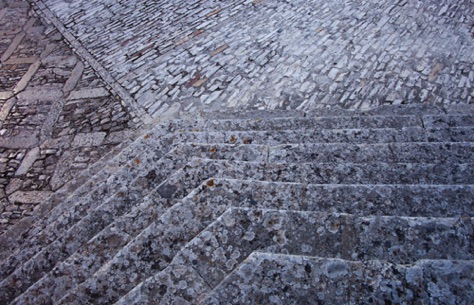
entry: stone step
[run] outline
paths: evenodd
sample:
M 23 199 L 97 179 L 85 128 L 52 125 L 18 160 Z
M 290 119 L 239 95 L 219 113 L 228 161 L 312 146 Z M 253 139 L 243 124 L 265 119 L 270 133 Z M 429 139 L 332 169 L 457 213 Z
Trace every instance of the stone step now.
M 238 131 L 255 130 L 253 131 L 276 130 L 276 131 L 291 130 L 342 129 L 391 128 L 418 127 L 432 128 L 459 127 L 468 127 L 474 125 L 474 115 L 464 114 L 466 115 L 429 115 L 420 117 L 415 115 L 395 116 L 344 116 L 338 117 L 330 116 L 326 117 L 282 118 L 267 119 L 221 120 L 209 120 L 204 122 L 204 126 L 202 130 L 211 131 L 224 131 L 229 130 Z M 179 130 L 179 128 L 172 127 L 173 130 Z
M 438 260 L 421 260 L 409 265 L 394 264 L 378 260 L 363 262 L 330 258 L 261 253 L 254 252 L 218 286 L 198 302 L 198 304 L 222 305 L 227 304 L 349 304 L 370 304 L 376 302 L 383 304 L 401 303 L 440 304 L 469 304 L 474 298 L 474 289 L 472 285 L 474 278 L 474 261 Z M 169 289 L 184 290 L 179 285 L 173 287 L 171 282 L 162 283 Z M 155 287 L 160 288 L 165 292 L 165 286 Z M 165 294 L 162 299 L 168 300 Z M 120 302 L 118 304 L 131 304 Z
M 260 118 L 270 119 L 288 117 L 299 117 L 344 116 L 394 116 L 420 114 L 425 115 L 465 114 L 474 113 L 474 106 L 467 104 L 439 106 L 433 105 L 411 104 L 413 105 L 385 105 L 370 109 L 346 109 L 335 107 L 313 109 L 305 112 L 297 110 L 246 110 L 245 112 L 229 110 L 223 111 L 203 112 L 199 114 L 205 119 L 237 119 Z
M 67 210 L 67 217 L 62 217 L 63 209 L 56 209 L 45 222 L 48 226 L 49 230 L 36 229 L 28 246 L 22 247 L 21 255 L 15 253 L 2 263 L 0 270 L 2 271 L 3 278 L 15 270 L 20 262 L 24 262 L 38 252 L 44 244 L 48 244 L 55 240 L 60 234 L 70 228 L 70 224 L 76 223 L 82 216 L 75 215 L 83 215 L 86 209 L 91 210 L 100 203 L 103 198 L 109 194 L 113 194 L 121 186 L 128 185 L 131 180 L 134 176 L 131 171 L 125 168 L 109 180 L 117 183 L 110 185 L 104 184 L 103 188 L 100 187 L 93 192 L 86 196 L 81 197 L 74 205 L 79 208 L 72 214 Z M 216 158 L 264 161 L 267 156 L 266 146 L 252 145 L 242 145 L 238 146 L 230 145 L 212 145 L 208 144 L 204 145 L 180 144 L 170 154 L 169 159 L 181 160 L 181 154 L 190 156 L 195 155 Z M 136 158 L 131 160 L 131 164 L 136 168 L 135 173 L 148 167 L 146 160 L 153 162 L 162 152 L 152 149 L 152 145 L 140 148 L 140 152 L 144 161 Z M 291 146 L 298 148 L 307 146 L 322 153 L 324 148 L 339 147 L 349 147 L 352 149 L 362 147 L 377 147 L 380 145 L 359 145 L 337 144 L 312 145 L 308 144 L 303 146 Z M 362 162 L 377 159 L 368 153 L 361 153 L 357 152 L 356 157 L 359 156 L 363 160 L 356 160 Z M 409 145 L 422 145 L 430 147 L 436 147 L 442 144 L 426 143 L 421 144 L 415 143 Z M 281 158 L 277 155 L 283 150 L 278 150 L 275 159 L 281 162 Z M 459 143 L 454 145 L 463 148 L 468 144 Z M 294 161 L 299 162 L 299 159 L 293 160 L 295 153 L 290 156 L 290 161 Z M 269 159 L 273 162 L 273 156 L 270 149 Z M 403 157 L 403 153 L 396 156 L 399 159 Z M 332 154 L 341 155 L 341 151 Z M 450 158 L 457 157 L 453 153 Z M 70 202 L 78 198 L 72 197 Z M 405 147 L 405 144 L 400 144 L 400 147 Z M 391 153 L 396 149 L 391 148 Z M 325 159 L 319 159 L 319 161 L 325 161 Z M 56 226 L 57 222 L 61 225 Z M 100 194 L 94 197 L 94 194 Z
M 93 179 L 86 182 L 84 186 L 70 196 L 63 202 L 50 211 L 48 215 L 34 224 L 28 232 L 22 235 L 22 243 L 10 246 L 17 251 L 10 251 L 11 255 L 2 261 L 0 265 L 0 278 L 3 279 L 16 269 L 19 265 L 27 260 L 37 253 L 44 245 L 48 245 L 64 233 L 90 211 L 101 205 L 108 198 L 113 195 L 118 193 L 121 189 L 127 188 L 133 180 L 150 172 L 150 164 L 156 163 L 160 156 L 164 154 L 159 148 L 152 149 L 150 146 L 140 145 L 141 156 L 138 160 L 132 150 L 124 152 L 117 160 L 115 164 L 122 166 L 110 176 L 102 176 L 96 177 L 98 185 L 95 186 L 96 181 Z M 100 175 L 106 175 L 107 171 L 98 173 Z
M 220 179 L 213 179 L 203 183 L 199 188 L 199 207 L 216 207 L 220 210 L 222 205 L 229 206 L 263 207 L 279 209 L 291 208 L 310 211 L 333 211 L 363 215 L 377 214 L 382 215 L 427 216 L 433 217 L 465 215 L 474 215 L 474 209 L 469 203 L 474 196 L 474 186 L 452 186 L 438 185 L 434 186 L 406 185 L 307 185 L 295 183 L 279 183 L 248 180 Z M 54 269 L 15 300 L 12 304 L 27 304 L 35 301 L 39 303 L 54 303 L 64 295 L 66 291 L 88 278 L 154 220 L 166 212 L 172 203 L 155 192 L 145 197 L 143 202 L 129 213 L 111 224 L 62 263 L 56 265 Z M 193 181 L 183 181 L 176 186 L 188 186 Z M 211 180 L 214 186 L 208 187 Z
M 111 177 L 119 183 L 112 192 L 106 192 L 107 195 L 101 198 L 87 197 L 75 205 L 73 209 L 66 211 L 55 220 L 51 218 L 51 223 L 40 232 L 41 239 L 32 238 L 28 244 L 24 244 L 21 251 L 11 256 L 2 263 L 2 272 L 6 275 L 4 280 L 0 283 L 0 302 L 7 302 L 17 296 L 42 277 L 44 273 L 49 271 L 59 262 L 70 256 L 81 246 L 110 224 L 115 218 L 125 214 L 141 201 L 154 187 L 158 188 L 157 195 L 161 195 L 164 200 L 170 198 L 179 198 L 185 194 L 183 189 L 180 193 L 176 193 L 176 188 L 158 187 L 163 182 L 174 172 L 182 166 L 182 162 L 186 162 L 185 156 L 180 159 L 173 160 L 173 151 L 154 162 L 156 155 L 150 153 L 150 159 L 143 157 L 146 162 L 141 174 L 128 172 L 124 169 L 126 175 Z M 134 159 L 131 163 L 136 163 L 143 164 Z M 16 283 L 14 289 L 12 283 Z
M 337 163 L 344 162 L 366 163 L 377 162 L 397 162 L 426 163 L 428 162 L 465 163 L 474 161 L 474 144 L 468 143 L 401 143 L 379 144 L 361 144 L 325 143 L 323 144 L 299 144 L 274 146 L 269 148 L 268 161 L 273 163 L 282 162 L 294 163 L 305 162 L 333 162 Z
M 204 131 L 210 132 L 215 131 L 272 131 L 301 130 L 312 131 L 320 129 L 366 129 L 389 128 L 399 129 L 410 127 L 418 127 L 430 129 L 437 128 L 466 127 L 470 127 L 474 126 L 474 114 L 442 114 L 425 115 L 419 116 L 414 114 L 402 115 L 381 115 L 331 116 L 307 117 L 254 118 L 240 119 L 220 119 L 212 118 L 204 120 L 199 118 L 179 119 L 161 123 L 156 127 L 150 130 L 150 134 L 159 133 L 164 131 L 171 132 Z
M 215 288 L 254 251 L 273 253 L 289 254 L 362 261 L 380 260 L 395 264 L 412 264 L 421 259 L 440 260 L 474 260 L 474 247 L 472 240 L 473 218 L 468 217 L 454 218 L 435 218 L 391 216 L 381 216 L 359 217 L 348 214 L 279 210 L 270 210 L 255 208 L 230 208 L 213 223 L 182 248 L 168 267 L 149 278 L 130 292 L 122 302 L 124 304 L 152 301 L 156 303 L 165 303 L 183 298 L 194 304 L 201 297 Z
M 236 181 L 233 188 L 229 189 L 221 179 L 211 179 L 192 192 L 178 204 L 174 206 L 156 222 L 141 233 L 134 241 L 130 243 L 92 277 L 77 288 L 65 296 L 60 303 L 66 304 L 77 298 L 85 302 L 102 303 L 110 303 L 115 300 L 115 296 L 124 294 L 152 271 L 162 270 L 186 241 L 216 218 L 228 208 L 235 205 L 252 207 L 312 210 L 319 210 L 319 203 L 314 201 L 304 193 L 300 185 L 291 184 L 263 183 L 262 186 L 269 186 L 270 191 L 260 188 L 257 182 L 248 181 L 248 183 Z M 420 186 L 396 186 L 392 199 L 383 200 L 385 204 L 391 200 L 395 201 L 393 208 L 386 208 L 387 212 L 396 214 L 406 212 L 413 215 L 419 215 L 410 206 L 411 200 L 419 200 L 419 196 L 413 199 L 409 197 L 410 193 L 420 196 L 422 191 Z M 459 203 L 462 207 L 459 212 L 469 211 L 469 205 L 464 200 L 472 197 L 472 186 L 460 191 L 465 187 L 459 186 L 459 190 L 451 189 L 457 194 L 453 196 L 459 198 Z M 334 187 L 338 189 L 337 194 L 351 187 L 345 186 L 308 186 L 308 192 L 313 191 L 313 187 L 319 189 Z M 441 214 L 444 206 L 442 195 L 438 196 L 434 195 L 433 198 L 438 197 L 441 204 L 439 214 Z M 407 197 L 397 198 L 398 192 L 407 191 Z M 429 213 L 430 208 L 426 207 L 420 214 Z M 88 295 L 91 290 L 96 297 L 92 300 Z M 447 190 L 450 186 L 432 186 Z M 335 205 L 340 198 L 336 195 L 333 199 Z M 438 199 L 433 199 L 433 210 L 437 209 L 435 203 Z M 370 203 L 366 210 L 369 214 L 372 209 Z M 367 186 L 367 188 L 373 187 L 383 189 L 383 186 Z M 338 209 L 328 205 L 327 209 Z M 352 210 L 350 201 L 347 209 Z M 245 174 L 253 174 L 244 170 Z M 120 282 L 120 286 L 115 285 L 116 282 Z M 358 186 L 352 186 L 353 191 Z M 242 195 L 243 191 L 249 195 Z M 135 276 L 127 276 L 127 273 Z M 399 203 L 399 210 L 396 208 Z M 404 199 L 406 203 L 404 208 Z
M 204 143 L 241 144 L 262 144 L 269 145 L 292 144 L 321 143 L 342 143 L 365 144 L 419 142 L 474 142 L 474 127 L 444 128 L 426 129 L 419 127 L 408 127 L 400 129 L 383 128 L 375 129 L 323 129 L 310 131 L 304 130 L 272 131 L 236 131 L 214 132 L 176 132 L 169 136 L 174 144 L 183 143 Z
M 348 158 L 355 162 L 373 161 L 384 160 L 387 155 L 397 162 L 434 161 L 437 156 L 434 151 L 439 147 L 441 151 L 436 153 L 443 154 L 443 150 L 449 152 L 449 156 L 439 156 L 442 162 L 465 161 L 462 156 L 465 147 L 470 148 L 468 143 L 446 143 L 445 145 L 432 143 L 391 144 L 355 145 L 339 143 L 340 144 L 310 144 L 279 147 L 270 150 L 269 162 L 281 162 L 283 157 L 289 162 L 300 162 L 310 158 L 320 162 L 337 161 L 341 158 Z M 60 204 L 40 223 L 36 222 L 36 226 L 30 231 L 22 235 L 22 242 L 13 246 L 13 239 L 4 243 L 11 253 L 32 236 L 36 236 L 45 224 L 50 225 L 52 220 L 60 218 L 61 213 L 70 208 L 72 202 L 76 202 L 79 197 L 81 201 L 93 194 L 106 194 L 118 187 L 117 184 L 111 183 L 104 184 L 100 183 L 111 171 L 105 170 L 96 175 L 99 184 L 96 188 L 94 178 L 86 184 L 64 203 Z M 267 154 L 265 146 L 245 145 L 238 146 L 218 144 L 212 147 L 208 144 L 198 148 L 190 144 L 193 149 L 189 150 L 189 145 L 182 144 L 184 148 L 176 149 L 177 154 L 186 150 L 186 154 L 203 156 L 211 154 L 214 159 L 219 154 L 218 158 L 230 158 L 241 157 L 245 160 L 255 160 L 264 161 Z M 135 145 L 134 150 L 129 150 L 121 155 L 111 168 L 116 170 L 116 165 L 132 161 L 133 168 L 138 173 L 143 167 L 139 163 L 146 164 L 146 158 L 162 155 L 168 148 L 162 148 L 167 144 L 183 139 L 181 134 L 177 134 L 164 137 L 157 136 L 147 140 L 141 140 L 149 143 Z M 222 140 L 224 136 L 220 135 L 198 133 L 184 139 L 191 140 Z M 424 151 L 423 155 L 419 154 L 415 156 L 411 155 L 410 148 L 414 148 L 420 151 Z M 314 159 L 315 153 L 303 153 L 299 150 L 307 150 L 318 150 L 318 156 Z M 282 157 L 282 148 L 296 150 Z M 131 177 L 130 169 L 122 169 L 126 176 Z M 359 151 L 360 148 L 375 149 L 369 152 Z M 128 181 L 122 178 L 118 179 L 107 179 L 111 181 Z M 101 198 L 94 197 L 95 202 L 99 202 Z M 324 154 L 326 148 L 330 154 Z M 231 154 L 230 150 L 238 150 Z M 473 154 L 467 154 L 468 158 Z M 14 267 L 10 262 L 9 266 Z
M 89 180 L 100 181 L 104 181 L 110 176 L 114 174 L 118 167 L 113 166 L 114 159 L 123 154 L 123 151 L 126 151 L 130 141 L 126 141 L 100 159 L 98 162 L 90 166 L 75 177 L 68 183 L 55 192 L 49 199 L 35 207 L 32 216 L 26 217 L 21 220 L 2 235 L 0 235 L 0 244 L 2 244 L 0 251 L 0 261 L 4 259 L 14 251 L 24 241 L 25 236 L 37 234 L 35 230 L 42 221 L 59 205 L 64 204 L 69 196 L 73 193 L 78 194 L 81 196 L 90 192 L 91 188 L 89 184 L 83 183 Z
M 363 163 L 381 162 L 394 163 L 467 163 L 474 162 L 474 143 L 430 143 L 422 142 L 420 143 L 393 143 L 371 144 L 321 143 L 293 144 L 272 146 L 252 144 L 235 145 L 231 144 L 219 144 L 189 143 L 177 144 L 173 151 L 175 158 L 179 159 L 182 155 L 225 160 L 237 160 L 257 162 L 284 163 L 340 163 L 344 162 Z
M 101 159 L 76 177 L 51 196 L 49 200 L 38 205 L 35 209 L 32 216 L 25 218 L 19 223 L 4 234 L 0 236 L 0 242 L 3 246 L 0 250 L 0 260 L 4 260 L 7 256 L 12 254 L 17 249 L 30 237 L 37 236 L 40 231 L 54 219 L 69 209 L 72 204 L 86 196 L 90 196 L 93 191 L 96 195 L 116 188 L 110 176 L 119 175 L 118 171 L 124 166 L 131 163 L 135 149 L 142 150 L 146 143 L 146 139 L 140 138 L 132 143 L 127 147 L 111 151 L 114 155 L 114 157 L 109 156 L 104 159 Z M 128 167 L 128 171 L 138 173 L 144 169 L 138 164 L 133 163 L 133 167 Z M 158 154 L 160 147 L 154 149 Z

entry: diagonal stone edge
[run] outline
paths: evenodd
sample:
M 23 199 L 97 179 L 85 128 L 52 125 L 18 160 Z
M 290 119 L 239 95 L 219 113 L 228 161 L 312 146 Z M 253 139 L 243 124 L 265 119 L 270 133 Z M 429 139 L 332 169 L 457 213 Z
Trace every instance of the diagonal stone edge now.
M 89 64 L 99 76 L 111 89 L 114 93 L 118 95 L 125 105 L 130 111 L 134 120 L 137 125 L 148 124 L 152 122 L 152 117 L 143 110 L 130 95 L 125 88 L 118 84 L 115 80 L 106 70 L 87 50 L 65 27 L 42 0 L 32 1 L 33 0 L 28 0 L 33 7 L 36 8 L 36 11 L 41 13 L 42 17 L 44 18 L 57 29 L 70 44 L 75 52 L 81 59 Z

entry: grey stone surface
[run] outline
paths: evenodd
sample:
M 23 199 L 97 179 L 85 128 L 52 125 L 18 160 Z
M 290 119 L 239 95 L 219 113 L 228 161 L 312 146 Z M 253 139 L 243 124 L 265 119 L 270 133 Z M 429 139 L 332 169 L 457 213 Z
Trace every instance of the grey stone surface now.
M 259 250 L 263 252 L 339 258 L 347 260 L 366 261 L 376 259 L 397 264 L 409 264 L 421 259 L 431 259 L 472 260 L 469 245 L 464 242 L 469 235 L 472 219 L 468 218 L 463 220 L 442 218 L 432 219 L 426 218 L 382 217 L 356 217 L 344 214 L 331 214 L 260 209 L 256 208 L 231 208 L 184 247 L 167 268 L 146 281 L 139 287 L 138 297 L 145 303 L 153 303 L 180 298 L 197 301 L 203 294 L 190 298 L 186 289 L 176 289 L 177 283 L 166 285 L 161 281 L 179 270 L 191 266 L 208 285 L 206 293 L 210 292 L 222 281 L 248 256 L 254 251 Z M 133 291 L 123 304 L 138 302 Z M 184 278 L 178 278 L 183 282 L 182 288 L 189 282 Z M 417 237 L 417 233 L 430 237 L 426 239 Z M 459 221 L 463 222 L 462 229 L 458 227 Z M 192 216 L 188 216 L 187 220 L 191 221 Z
M 9 160 L 0 166 L 0 194 L 5 194 L 5 190 L 14 187 L 25 193 L 57 191 L 59 187 L 72 180 L 81 171 L 90 166 L 109 151 L 122 142 L 117 140 L 100 146 L 86 147 L 75 147 L 71 145 L 74 135 L 103 132 L 107 135 L 112 132 L 127 131 L 132 132 L 134 125 L 128 112 L 116 98 L 107 93 L 107 101 L 100 97 L 76 100 L 82 107 L 74 109 L 65 103 L 69 91 L 94 93 L 95 88 L 105 88 L 104 84 L 91 69 L 88 64 L 80 61 L 55 28 L 39 19 L 26 0 L 0 2 L 1 17 L 0 22 L 0 55 L 2 59 L 0 67 L 0 158 Z M 7 196 L 1 195 L 2 205 L 0 212 L 0 234 L 31 215 L 38 204 L 14 203 L 10 192 Z M 27 151 L 38 151 L 36 160 L 27 157 Z M 22 183 L 15 179 L 15 173 L 20 174 Z M 106 94 L 101 89 L 100 95 Z
M 203 304 L 255 304 L 259 302 L 269 304 L 308 304 L 313 303 L 364 304 L 376 302 L 420 302 L 426 304 L 469 304 L 469 300 L 473 297 L 472 280 L 472 261 L 443 261 L 423 260 L 411 265 L 399 265 L 376 261 L 358 262 L 339 259 L 284 255 L 278 255 L 255 252 L 240 267 L 207 297 L 199 301 Z M 251 283 L 260 283 L 258 288 Z
M 74 147 L 94 146 L 98 146 L 102 144 L 106 136 L 106 133 L 102 132 L 98 132 L 96 133 L 89 133 L 77 134 L 74 138 L 74 140 L 71 145 Z
M 86 89 L 78 91 L 72 91 L 69 95 L 68 99 L 71 100 L 94 98 L 104 97 L 109 95 L 109 92 L 103 88 L 95 88 L 91 89 Z
M 190 4 L 185 1 L 151 4 L 146 1 L 135 1 L 132 5 L 103 0 L 65 3 L 59 0 L 41 0 L 39 5 L 45 13 L 62 25 L 67 37 L 85 50 L 110 77 L 109 83 L 125 91 L 136 106 L 156 118 L 168 112 L 193 113 L 197 110 L 219 110 L 223 108 L 260 109 L 293 109 L 308 110 L 324 107 L 339 107 L 357 109 L 367 109 L 389 104 L 451 104 L 472 102 L 472 66 L 473 62 L 472 7 L 470 0 L 456 1 L 404 1 L 393 3 L 389 1 L 377 1 L 329 2 L 320 0 L 306 1 L 208 1 Z
M 22 175 L 26 174 L 33 164 L 38 158 L 40 154 L 40 150 L 39 147 L 36 147 L 27 152 L 20 166 L 15 173 L 16 176 Z
M 472 4 L 468 1 L 378 1 L 366 0 L 347 2 L 256 0 L 230 1 L 116 2 L 105 0 L 66 2 L 58 0 L 0 1 L 0 70 L 1 112 L 0 145 L 0 304 L 123 304 L 342 303 L 410 303 L 417 299 L 424 303 L 469 304 L 472 295 L 474 166 L 473 151 Z M 144 131 L 134 130 L 145 122 L 153 122 Z

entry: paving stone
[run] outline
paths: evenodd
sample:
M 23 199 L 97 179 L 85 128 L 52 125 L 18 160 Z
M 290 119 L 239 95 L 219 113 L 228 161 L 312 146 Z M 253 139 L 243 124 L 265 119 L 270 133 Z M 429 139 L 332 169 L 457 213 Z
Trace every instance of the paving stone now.
M 38 203 L 46 200 L 52 194 L 51 192 L 43 191 L 31 191 L 27 192 L 20 191 L 13 193 L 9 198 L 9 200 L 13 203 L 23 203 L 27 204 Z
M 29 151 L 25 157 L 24 158 L 19 168 L 18 169 L 15 174 L 17 176 L 23 175 L 27 173 L 33 164 L 38 158 L 40 154 L 40 150 L 38 146 Z
M 102 144 L 105 138 L 106 134 L 107 133 L 100 132 L 96 132 L 98 133 L 91 133 L 77 134 L 74 138 L 74 142 L 73 140 L 72 145 L 73 147 L 94 146 L 98 146 Z
M 47 146 L 51 144 L 53 149 L 59 145 L 61 149 L 52 153 L 40 154 L 36 162 L 30 165 L 28 172 L 22 175 L 21 190 L 26 192 L 33 191 L 57 191 L 59 187 L 72 180 L 82 168 L 91 166 L 108 149 L 112 149 L 121 143 L 118 140 L 104 146 L 95 146 L 95 152 L 91 151 L 87 152 L 71 146 L 75 134 L 95 132 L 117 132 L 135 128 L 128 111 L 115 97 L 109 96 L 106 102 L 90 104 L 87 99 L 76 100 L 82 103 L 81 108 L 83 112 L 72 115 L 69 111 L 64 111 L 66 95 L 63 91 L 64 87 L 68 90 L 88 90 L 105 86 L 88 65 L 81 62 L 54 27 L 45 27 L 39 19 L 33 16 L 35 13 L 26 1 L 10 2 L 2 11 L 2 29 L 1 34 L 4 40 L 0 44 L 0 52 L 4 60 L 0 69 L 1 97 L 0 150 L 25 150 L 40 146 L 46 152 L 52 151 Z M 26 210 L 17 211 L 11 215 L 1 214 L 0 234 L 31 214 L 37 204 L 30 204 Z M 2 165 L 1 177 L 5 180 L 0 186 L 1 194 L 19 168 L 22 174 L 28 166 L 20 167 L 22 159 L 14 159 Z M 58 161 L 64 161 L 63 154 L 75 158 L 79 155 L 87 154 L 87 163 L 70 163 L 62 162 L 57 166 Z M 86 119 L 91 112 L 101 113 L 101 120 L 94 122 Z M 113 122 L 100 124 L 107 118 L 114 118 Z M 83 125 L 84 130 L 74 128 Z M 21 225 L 17 228 L 25 228 Z
M 104 97 L 109 95 L 109 93 L 106 89 L 102 88 L 95 88 L 91 89 L 86 89 L 78 91 L 75 91 L 71 92 L 68 98 L 70 100 L 94 98 Z
M 388 2 L 329 3 L 320 0 L 295 2 L 267 1 L 256 4 L 251 1 L 217 3 L 211 0 L 204 2 L 208 13 L 219 12 L 207 17 L 203 16 L 199 7 L 188 8 L 183 0 L 172 4 L 156 3 L 152 6 L 142 0 L 130 5 L 102 2 L 65 4 L 57 0 L 44 0 L 42 11 L 64 27 L 64 31 L 75 45 L 87 48 L 94 60 L 122 86 L 133 90 L 133 99 L 139 100 L 144 96 L 163 94 L 178 103 L 180 113 L 188 113 L 189 97 L 196 96 L 202 100 L 193 106 L 203 110 L 219 110 L 223 107 L 247 109 L 293 109 L 310 110 L 321 107 L 372 108 L 387 104 L 437 104 L 436 100 L 446 101 L 452 97 L 463 103 L 469 103 L 469 87 L 462 67 L 472 65 L 471 10 L 470 0 L 464 0 L 454 6 L 445 1 L 430 1 L 422 4 L 408 2 L 398 6 Z M 150 20 L 160 20 L 160 24 L 144 28 L 134 19 L 150 15 Z M 212 85 L 215 79 L 231 78 L 241 76 L 245 81 L 233 83 L 223 83 L 219 88 Z M 196 76 L 191 83 L 174 84 L 179 73 Z M 155 105 L 143 109 L 155 117 L 162 114 Z M 161 86 L 147 86 L 145 79 L 151 74 Z M 135 37 L 138 32 L 143 37 L 155 37 L 155 44 Z M 410 22 L 413 15 L 419 16 L 420 22 Z M 439 49 L 451 56 L 447 58 L 440 55 Z M 97 14 L 106 6 L 107 14 Z M 391 97 L 397 84 L 397 97 Z M 171 90 L 162 91 L 168 86 L 176 86 Z M 91 13 L 82 16 L 83 8 Z M 392 84 L 385 90 L 385 83 Z M 289 88 L 296 88 L 288 94 Z M 135 78 L 126 77 L 135 74 Z

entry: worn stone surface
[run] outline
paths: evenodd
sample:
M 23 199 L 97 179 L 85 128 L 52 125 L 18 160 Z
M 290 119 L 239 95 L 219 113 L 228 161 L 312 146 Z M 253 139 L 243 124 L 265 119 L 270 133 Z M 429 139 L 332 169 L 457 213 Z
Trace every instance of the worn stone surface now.
M 259 0 L 237 1 L 63 1 L 57 0 L 21 1 L 0 0 L 0 233 L 0 304 L 252 304 L 413 302 L 453 304 L 469 304 L 472 297 L 474 189 L 472 78 L 473 58 L 472 11 L 471 1 L 348 1 L 344 2 Z M 154 117 L 153 124 L 139 135 L 134 129 Z
M 256 304 L 260 303 L 273 304 L 301 304 L 310 303 L 367 304 L 377 302 L 421 302 L 427 304 L 468 304 L 472 296 L 472 264 L 464 261 L 441 261 L 423 260 L 411 265 L 399 265 L 376 261 L 369 261 L 364 263 L 339 259 L 318 258 L 305 256 L 275 255 L 255 252 L 238 269 L 208 296 L 200 302 L 204 304 Z M 258 287 L 252 283 L 259 283 Z
M 67 45 L 58 31 L 51 25 L 43 22 L 35 14 L 27 1 L 0 1 L 0 91 L 0 194 L 4 194 L 5 190 L 13 186 L 25 194 L 38 192 L 46 194 L 56 190 L 70 180 L 81 171 L 90 166 L 108 151 L 128 138 L 98 146 L 103 142 L 98 140 L 97 133 L 103 133 L 102 139 L 113 132 L 131 131 L 135 125 L 130 115 L 119 99 L 111 95 L 87 63 L 82 62 Z M 0 234 L 26 216 L 30 216 L 37 203 L 47 199 L 42 196 L 34 202 L 27 203 L 10 198 L 14 194 L 0 195 L 5 202 L 0 210 Z M 75 99 L 73 104 L 66 103 L 70 90 Z M 83 138 L 92 139 L 80 141 L 81 134 Z M 77 138 L 66 138 L 77 134 Z M 50 145 L 59 142 L 63 145 Z M 15 176 L 21 180 L 13 180 Z
M 195 1 L 151 2 L 143 0 L 126 3 L 104 0 L 65 2 L 61 0 L 40 0 L 37 5 L 49 16 L 56 19 L 73 42 L 84 49 L 110 77 L 110 82 L 124 90 L 136 106 L 154 117 L 169 113 L 193 113 L 197 110 L 218 110 L 224 107 L 248 109 L 294 109 L 309 110 L 321 107 L 338 107 L 364 109 L 389 104 L 445 104 L 472 103 L 474 75 L 473 8 L 471 1 L 377 1 L 373 0 L 337 1 L 314 0 L 310 1 L 251 0 L 231 1 Z

